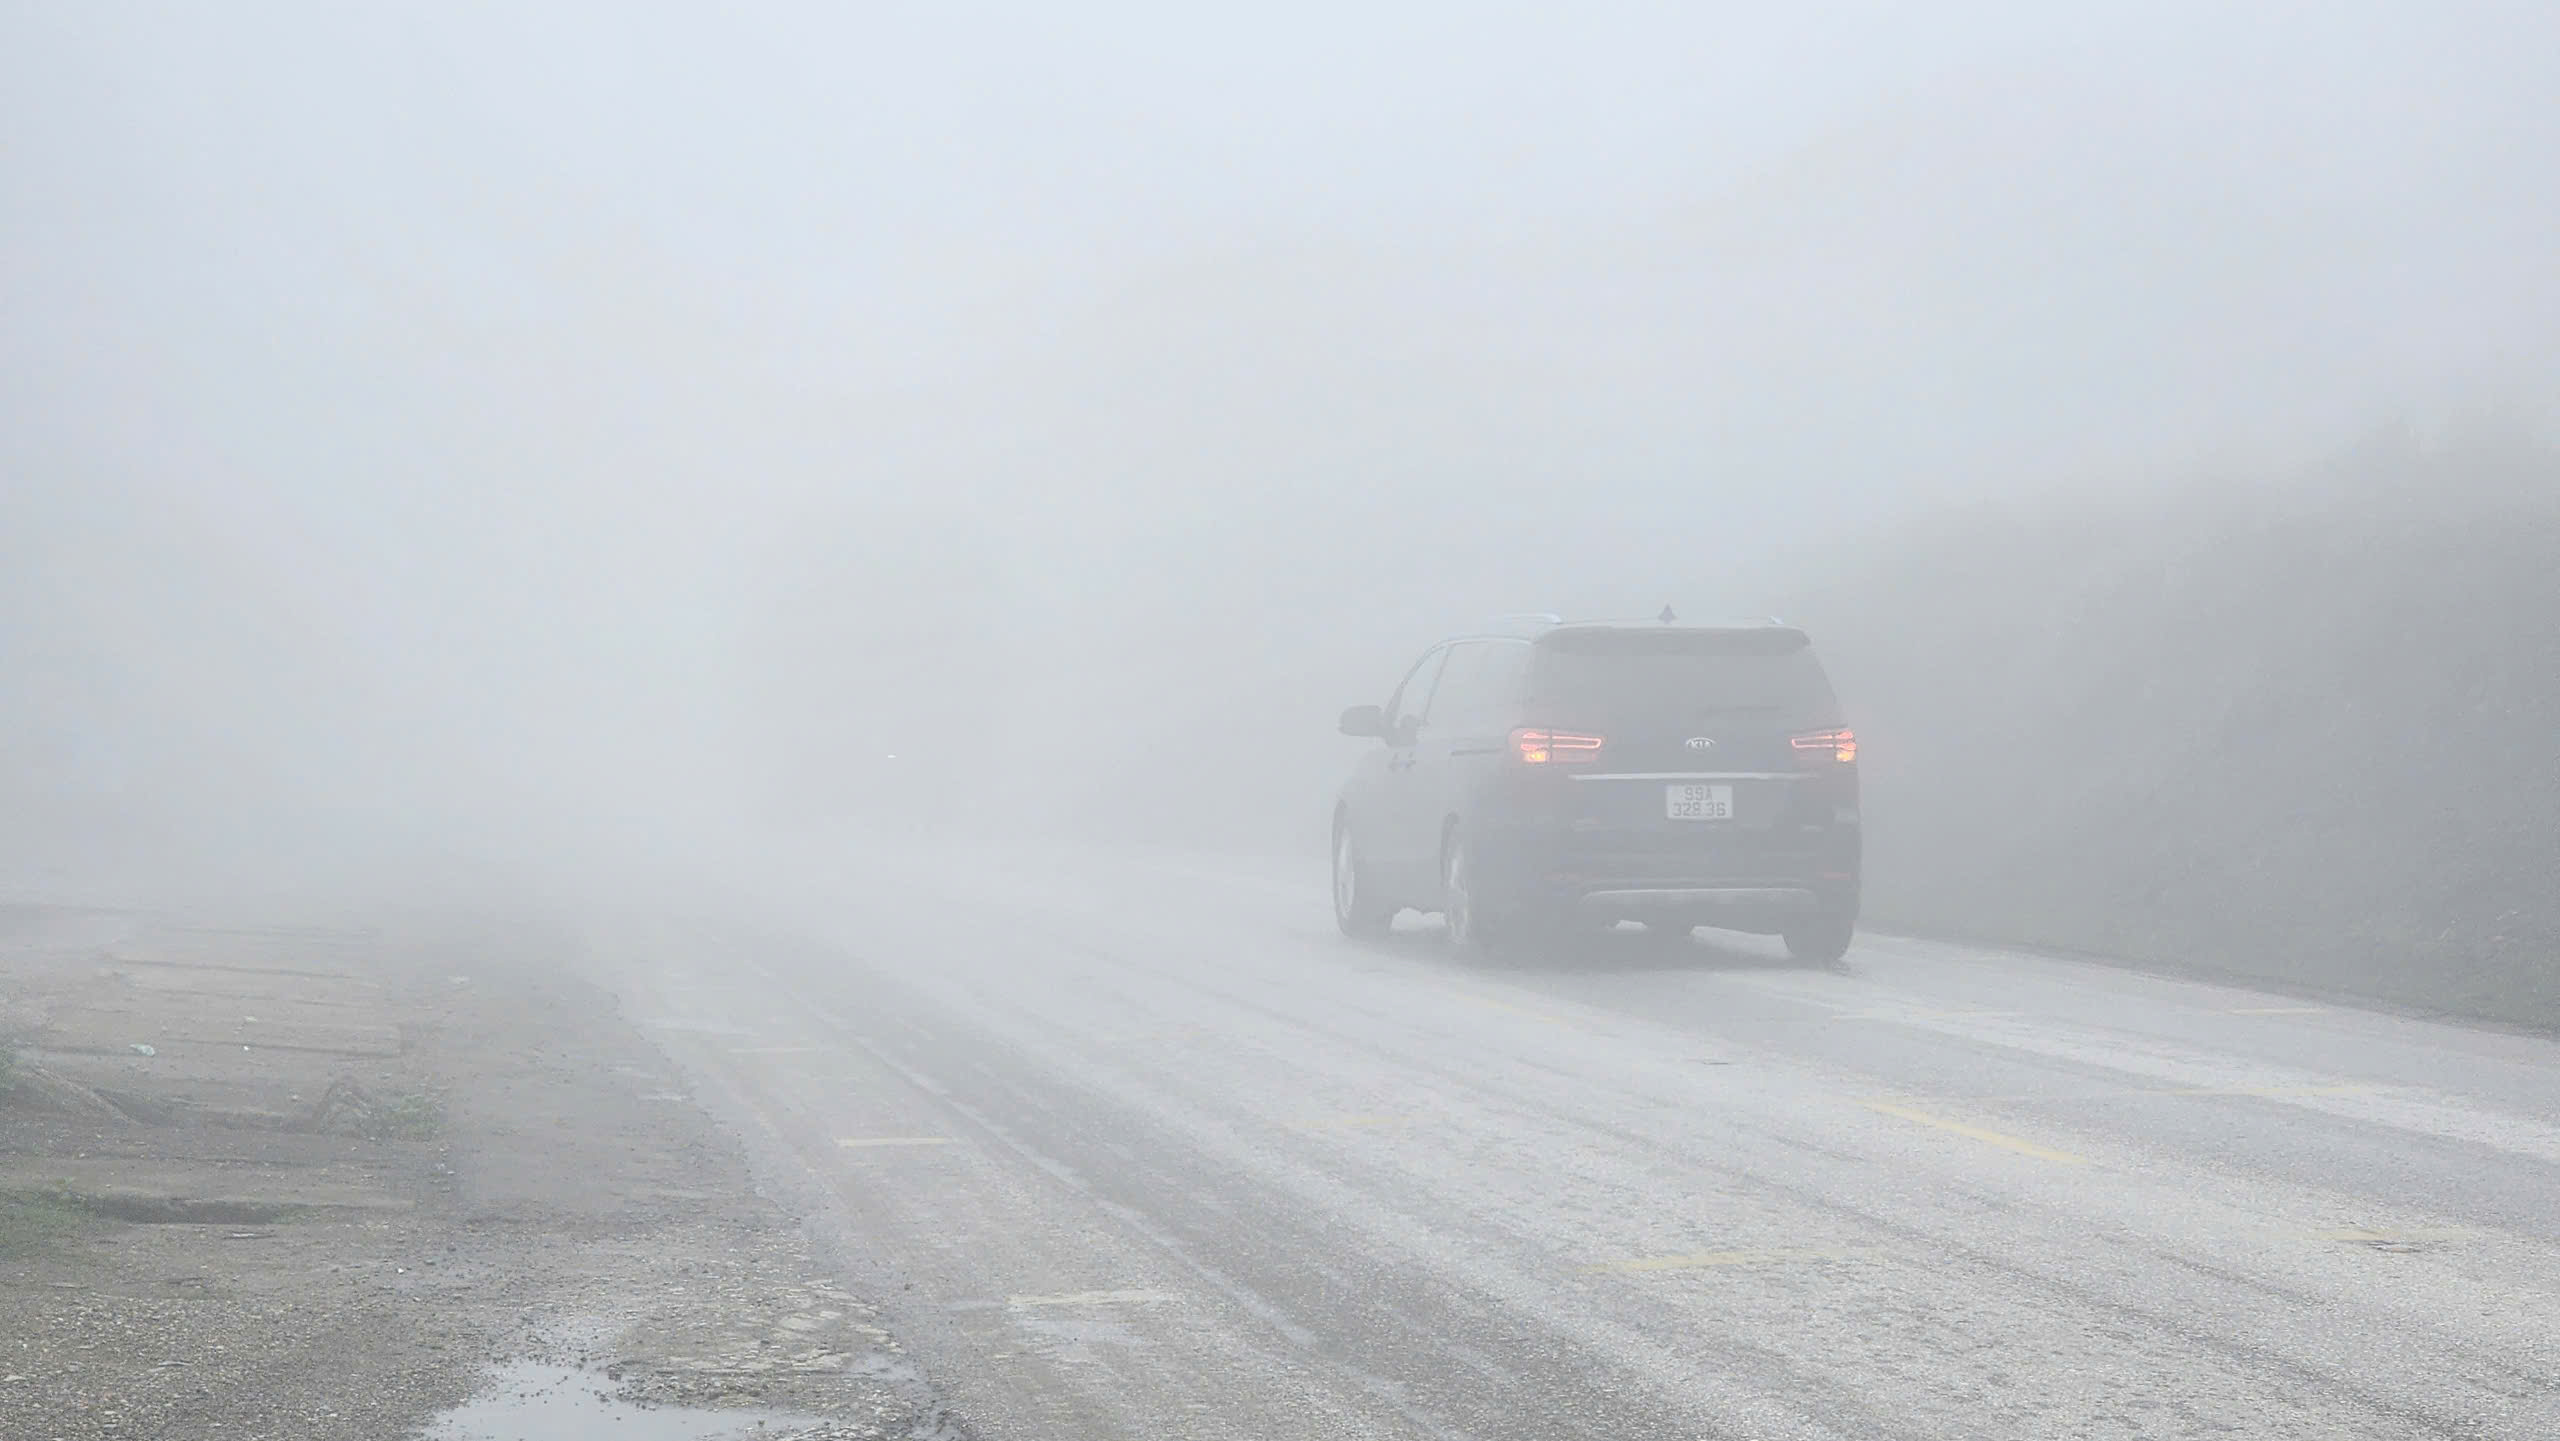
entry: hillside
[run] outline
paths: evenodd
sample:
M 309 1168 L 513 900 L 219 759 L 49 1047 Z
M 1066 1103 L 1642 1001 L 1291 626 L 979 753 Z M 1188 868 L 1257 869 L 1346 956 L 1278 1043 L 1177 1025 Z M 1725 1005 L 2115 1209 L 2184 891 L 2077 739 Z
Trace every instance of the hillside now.
M 1876 924 L 2096 953 L 2361 993 L 2418 1007 L 2560 1025 L 2560 466 L 2543 453 L 2365 460 L 2295 489 L 2143 506 L 1979 510 L 1885 542 L 1805 605 L 1861 724 L 1871 829 L 1869 911 Z

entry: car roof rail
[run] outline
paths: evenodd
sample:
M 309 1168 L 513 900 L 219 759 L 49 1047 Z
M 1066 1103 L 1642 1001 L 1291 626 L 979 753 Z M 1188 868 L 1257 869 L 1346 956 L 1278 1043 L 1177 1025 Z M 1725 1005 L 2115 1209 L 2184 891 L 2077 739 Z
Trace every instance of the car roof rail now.
M 1541 629 L 1564 624 L 1563 617 L 1554 613 L 1538 612 L 1534 613 L 1514 613 L 1495 616 L 1488 623 L 1488 628 L 1494 630 Z

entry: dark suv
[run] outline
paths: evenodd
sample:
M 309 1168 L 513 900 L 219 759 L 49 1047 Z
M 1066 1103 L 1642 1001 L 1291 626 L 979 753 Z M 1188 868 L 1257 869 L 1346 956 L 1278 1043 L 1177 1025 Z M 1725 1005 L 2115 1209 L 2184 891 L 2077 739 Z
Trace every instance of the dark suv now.
M 1858 906 L 1861 850 L 1855 739 L 1803 631 L 1778 624 L 1704 627 L 1657 623 L 1559 623 L 1444 641 L 1415 662 L 1386 704 L 1346 710 L 1340 730 L 1379 742 L 1344 788 L 1333 821 L 1333 893 L 1338 922 L 1348 935 L 1381 933 L 1401 909 L 1445 912 L 1452 941 L 1470 947 L 1633 919 L 1661 936 L 1684 937 L 1699 924 L 1781 936 L 1794 957 L 1830 964 L 1848 950 Z

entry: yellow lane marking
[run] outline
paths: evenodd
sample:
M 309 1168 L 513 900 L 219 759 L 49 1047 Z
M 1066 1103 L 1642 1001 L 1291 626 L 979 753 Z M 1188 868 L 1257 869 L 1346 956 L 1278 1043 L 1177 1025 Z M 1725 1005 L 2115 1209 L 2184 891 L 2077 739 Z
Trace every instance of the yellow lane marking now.
M 1173 1301 L 1177 1298 L 1170 1293 L 1156 1290 L 1124 1289 L 1120 1290 L 1102 1290 L 1044 1295 L 1014 1295 L 1007 1298 L 1007 1306 L 1013 1309 L 1026 1309 L 1046 1307 L 1126 1304 L 1153 1304 Z
M 2087 1158 L 2046 1147 L 2003 1133 L 1940 1117 L 1908 1107 L 1885 1102 L 1867 1101 L 1861 1103 L 1871 1110 L 1926 1126 L 1944 1130 L 1989 1144 L 2057 1163 L 2076 1165 L 2089 1164 Z
M 920 1136 L 894 1137 L 840 1138 L 835 1143 L 842 1148 L 862 1148 L 932 1146 L 954 1144 L 954 1138 L 934 1136 Z
M 2160 1094 L 2182 1096 L 2298 1097 L 2366 1094 L 2382 1088 L 2369 1084 L 2335 1084 L 2331 1085 L 2311 1085 L 2185 1088 L 2166 1091 Z
M 2236 1015 L 2293 1015 L 2325 1013 L 2328 1008 L 2319 1006 L 2267 1006 L 2263 1007 L 2249 1007 L 2227 1008 L 2224 1013 Z
M 1606 1263 L 1583 1268 L 1589 1273 L 1636 1273 L 1657 1271 L 1872 1259 L 1882 1253 L 1876 1248 L 1769 1248 L 1707 1252 L 1644 1258 Z

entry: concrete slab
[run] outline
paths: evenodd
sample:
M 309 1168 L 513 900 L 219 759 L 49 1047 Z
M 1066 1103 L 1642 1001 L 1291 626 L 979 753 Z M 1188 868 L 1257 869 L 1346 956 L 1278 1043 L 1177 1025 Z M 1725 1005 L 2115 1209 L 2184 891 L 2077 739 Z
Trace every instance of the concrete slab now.
M 279 997 L 248 997 L 180 991 L 149 990 L 113 984 L 68 1001 L 69 1008 L 131 1015 L 154 1024 L 210 1021 L 326 1028 L 391 1025 L 389 1009 L 383 1006 L 326 1005 Z
M 102 1053 L 129 1052 L 136 1043 L 160 1047 L 175 1044 L 306 1052 L 345 1056 L 398 1056 L 402 1043 L 397 1027 L 378 1023 L 251 1019 L 239 1016 L 215 1017 L 140 1006 L 87 1005 L 59 1010 L 38 1043 L 47 1050 Z
M 237 1046 L 172 1043 L 145 1057 L 123 1049 L 74 1052 L 29 1048 L 21 1056 L 94 1089 L 140 1119 L 156 1123 L 236 1125 L 258 1128 L 299 1125 L 335 1080 L 354 1070 L 390 1064 L 381 1060 L 275 1049 L 243 1051 Z
M 125 962 L 117 972 L 136 990 L 188 996 L 213 996 L 343 1008 L 384 1006 L 385 990 L 378 982 L 355 977 L 318 975 L 309 973 L 242 970 L 237 968 L 158 962 Z
M 307 954 L 245 944 L 209 945 L 173 944 L 159 939 L 129 941 L 106 947 L 102 953 L 105 960 L 114 965 L 157 965 L 258 974 L 314 976 L 335 979 L 356 979 L 346 961 L 337 953 Z
M 13 1157 L 0 1162 L 0 1193 L 64 1197 L 107 1216 L 146 1222 L 230 1221 L 249 1222 L 286 1218 L 295 1213 L 397 1213 L 412 1210 L 414 1202 L 380 1188 L 303 1168 L 142 1160 L 51 1157 Z

